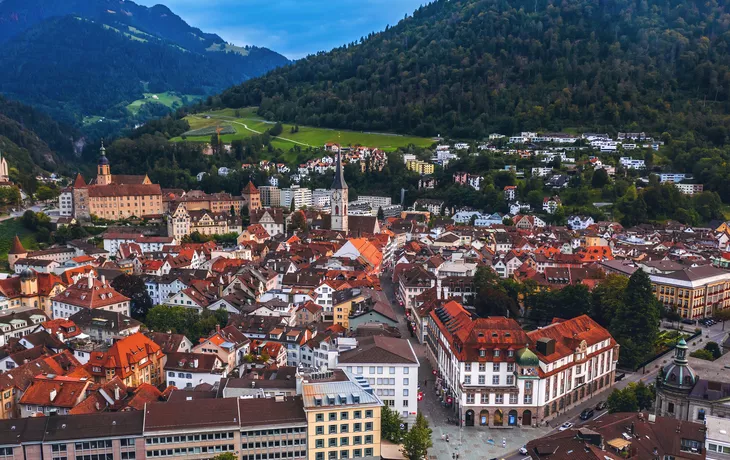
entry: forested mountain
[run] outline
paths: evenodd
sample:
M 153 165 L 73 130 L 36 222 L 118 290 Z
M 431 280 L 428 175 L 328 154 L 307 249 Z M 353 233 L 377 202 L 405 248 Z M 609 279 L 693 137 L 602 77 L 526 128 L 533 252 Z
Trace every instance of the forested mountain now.
M 4 70 L 0 75 L 0 93 L 43 110 L 55 118 L 81 127 L 86 122 L 86 132 L 98 128 L 94 125 L 100 118 L 112 124 L 106 131 L 113 131 L 151 117 L 163 115 L 175 106 L 219 91 L 289 62 L 286 58 L 266 48 L 232 46 L 216 35 L 204 33 L 190 26 L 164 6 L 149 8 L 124 0 L 2 0 L 0 4 L 0 64 Z M 169 100 L 154 98 L 149 94 L 170 92 Z
M 44 113 L 14 101 L 9 101 L 0 95 L 0 153 L 8 162 L 11 171 L 11 179 L 21 185 L 26 192 L 31 193 L 35 190 L 35 175 L 42 170 L 60 172 L 66 172 L 64 168 L 64 160 L 73 157 L 75 148 L 74 141 L 80 137 L 79 133 L 72 127 L 58 123 Z
M 157 37 L 171 41 L 188 50 L 201 52 L 217 44 L 225 44 L 224 40 L 215 34 L 208 34 L 189 25 L 165 6 L 159 5 L 149 8 L 130 1 L 120 0 L 3 0 L 0 4 L 0 42 L 5 41 L 49 18 L 72 15 L 110 24 L 125 24 L 142 30 Z
M 628 130 L 681 133 L 691 130 L 704 134 L 713 127 L 727 127 L 730 89 L 728 5 L 720 1 L 666 0 L 438 0 L 423 7 L 393 27 L 327 53 L 321 53 L 232 88 L 208 102 L 207 106 L 239 107 L 257 105 L 263 117 L 309 125 L 366 130 L 388 130 L 426 135 L 450 135 L 458 137 L 481 137 L 494 131 L 510 134 L 524 129 L 555 130 L 574 128 L 605 131 Z

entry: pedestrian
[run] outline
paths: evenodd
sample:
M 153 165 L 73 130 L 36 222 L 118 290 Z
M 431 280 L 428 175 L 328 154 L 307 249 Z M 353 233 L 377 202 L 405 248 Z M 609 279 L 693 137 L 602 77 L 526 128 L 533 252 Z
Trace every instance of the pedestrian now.
M 428 379 L 424 380 L 424 388 L 427 387 L 427 380 Z
M 445 439 L 448 444 L 449 441 L 449 436 L 450 435 L 446 434 L 446 438 Z

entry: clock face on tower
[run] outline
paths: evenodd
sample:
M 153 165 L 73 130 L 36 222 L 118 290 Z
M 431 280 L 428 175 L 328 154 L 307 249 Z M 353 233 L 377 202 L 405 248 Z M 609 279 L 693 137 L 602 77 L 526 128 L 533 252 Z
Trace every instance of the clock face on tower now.
M 335 191 L 332 195 L 332 199 L 336 201 L 339 200 L 341 196 L 339 192 Z

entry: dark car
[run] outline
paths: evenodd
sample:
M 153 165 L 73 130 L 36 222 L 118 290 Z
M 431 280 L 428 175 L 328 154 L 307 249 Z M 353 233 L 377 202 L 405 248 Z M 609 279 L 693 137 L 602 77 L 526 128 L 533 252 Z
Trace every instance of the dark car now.
M 690 325 L 696 325 L 696 320 L 687 319 L 683 319 L 685 320 L 682 320 L 682 323 Z
M 581 420 L 587 420 L 592 417 L 593 417 L 594 413 L 594 410 L 592 409 L 585 409 L 581 412 L 580 416 Z
M 624 378 L 626 374 L 625 373 L 615 374 L 615 382 L 619 382 L 620 381 Z
M 607 406 L 607 402 L 605 401 L 601 401 L 596 405 L 595 410 L 604 410 Z

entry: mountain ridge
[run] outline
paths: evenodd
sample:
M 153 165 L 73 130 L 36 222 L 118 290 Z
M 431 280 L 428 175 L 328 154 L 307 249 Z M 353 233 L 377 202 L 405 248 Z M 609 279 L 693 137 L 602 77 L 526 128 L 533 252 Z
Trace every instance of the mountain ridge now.
M 722 115 L 730 109 L 730 73 L 726 65 L 730 40 L 726 6 L 715 2 L 697 3 L 687 0 L 460 0 L 434 0 L 394 26 L 332 51 L 315 55 L 226 90 L 202 108 L 259 106 L 259 114 L 268 119 L 322 127 L 478 138 L 493 132 L 513 133 L 523 130 L 562 130 L 571 128 L 685 133 L 694 130 L 704 134 L 713 124 L 729 125 Z

